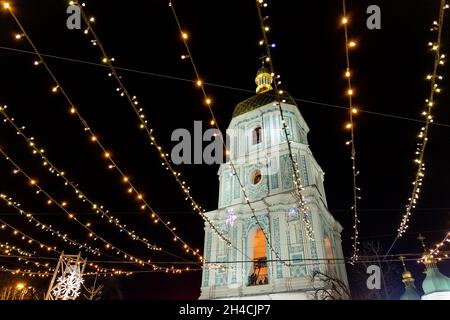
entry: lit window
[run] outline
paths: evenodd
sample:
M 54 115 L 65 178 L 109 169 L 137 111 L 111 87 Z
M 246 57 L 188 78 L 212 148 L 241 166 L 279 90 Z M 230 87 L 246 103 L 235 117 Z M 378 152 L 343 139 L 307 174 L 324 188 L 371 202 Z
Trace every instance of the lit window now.
M 261 143 L 262 139 L 262 131 L 261 127 L 258 127 L 254 129 L 252 133 L 252 143 L 253 145 L 257 145 L 257 144 Z
M 263 231 L 258 228 L 254 235 L 253 242 L 253 268 L 252 273 L 249 277 L 249 286 L 262 285 L 268 284 L 268 274 L 267 257 L 266 250 L 267 252 L 266 244 L 266 240 Z
M 330 274 L 336 274 L 336 270 L 334 262 L 333 252 L 331 242 L 328 236 L 326 235 L 324 235 L 324 242 L 326 255 L 328 268 Z

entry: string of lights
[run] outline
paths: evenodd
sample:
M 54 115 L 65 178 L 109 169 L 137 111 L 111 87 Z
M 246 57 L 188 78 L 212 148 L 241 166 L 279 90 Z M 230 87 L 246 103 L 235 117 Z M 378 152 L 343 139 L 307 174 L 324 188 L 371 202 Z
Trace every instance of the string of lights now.
M 25 216 L 30 223 L 34 223 L 37 228 L 49 232 L 54 236 L 59 237 L 62 241 L 80 249 L 82 248 L 89 252 L 99 256 L 101 255 L 116 259 L 115 257 L 104 253 L 99 250 L 92 249 L 92 247 L 88 247 L 86 243 L 82 244 L 64 234 L 50 226 L 43 223 L 34 217 L 33 213 L 26 212 L 21 208 L 21 204 L 17 203 L 10 197 L 4 194 L 0 194 L 0 200 L 2 200 L 9 206 L 14 208 L 20 215 Z M 3 224 L 0 228 L 3 229 L 7 227 L 13 228 L 15 235 L 22 235 L 23 240 L 29 239 L 28 243 L 32 243 L 33 241 L 41 245 L 41 249 L 45 247 L 43 244 L 24 234 L 2 220 L 0 220 Z M 128 255 L 129 260 L 127 262 L 144 266 L 144 265 L 149 265 L 154 269 L 160 270 L 167 269 L 159 267 L 153 262 L 149 260 L 144 263 L 143 261 Z M 92 263 L 88 265 L 96 269 L 96 272 L 106 273 L 112 270 L 105 268 L 100 268 L 100 266 Z M 61 252 L 55 249 L 57 248 L 47 246 L 47 251 L 53 251 L 61 255 Z M 126 253 L 110 245 L 111 250 L 118 250 L 118 254 L 120 253 L 124 254 L 124 258 L 127 258 Z M 88 234 L 91 237 L 96 237 L 92 232 Z M 118 270 L 122 273 L 126 271 Z
M 302 264 L 313 263 L 331 263 L 329 262 L 340 263 L 353 264 L 352 256 L 339 258 L 300 258 L 284 259 L 284 261 L 291 262 L 302 262 Z M 394 262 L 401 261 L 401 257 L 405 257 L 405 260 L 416 261 L 418 257 L 422 257 L 423 253 L 412 253 L 408 252 L 408 253 L 389 255 L 387 259 L 379 262 Z M 240 263 L 253 263 L 255 260 L 231 260 L 227 261 L 206 261 L 204 267 L 208 268 L 211 267 L 212 269 L 221 268 L 225 265 Z M 359 257 L 361 258 L 354 264 L 358 263 L 363 264 L 372 261 L 380 257 L 376 255 L 364 255 Z M 109 261 L 101 260 L 96 262 L 108 264 L 128 264 L 131 262 L 123 261 Z M 184 260 L 175 262 L 171 261 L 161 261 L 157 264 L 185 264 Z M 0 255 L 0 258 L 24 258 L 20 255 Z M 40 260 L 57 260 L 57 258 L 41 257 L 37 256 L 33 259 Z M 446 255 L 444 259 L 448 258 L 448 250 L 442 253 Z M 277 262 L 278 260 L 274 259 L 270 259 L 266 262 Z M 150 270 L 142 270 L 142 272 L 146 272 Z M 195 265 L 195 262 L 191 262 L 192 265 Z M 139 271 L 129 271 L 134 273 Z M 192 271 L 196 270 L 188 268 Z M 167 272 L 165 268 L 163 272 Z M 167 269 L 171 271 L 171 268 Z
M 11 273 L 11 275 L 16 276 L 20 276 L 24 277 L 27 276 L 32 278 L 36 277 L 40 277 L 44 278 L 49 277 L 53 274 L 51 274 L 47 272 L 42 273 L 42 272 L 31 271 L 31 269 L 27 270 L 17 269 L 13 269 L 7 268 L 3 266 L 0 266 L 0 272 L 7 273 Z M 133 274 L 135 272 L 122 272 L 117 271 L 113 272 L 105 273 L 86 272 L 82 274 L 83 277 L 88 276 L 108 277 L 119 276 L 129 276 Z M 156 272 L 154 271 L 146 271 L 149 272 Z
M 392 212 L 401 212 L 403 209 L 393 208 L 366 208 L 358 210 L 361 215 L 363 213 L 368 214 L 372 214 L 375 212 L 381 214 L 392 214 Z M 446 207 L 435 207 L 437 208 L 429 207 L 424 208 L 417 208 L 416 211 L 419 214 L 430 214 L 434 213 L 438 214 L 444 211 L 450 211 L 450 208 Z M 114 211 L 114 215 L 139 215 L 140 213 L 133 211 Z M 161 211 L 162 214 L 167 215 L 184 213 L 188 213 L 191 211 Z M 83 215 L 87 216 L 92 215 L 96 215 L 96 213 L 84 211 L 85 212 L 81 211 L 76 214 L 79 216 Z M 49 212 L 41 211 L 34 214 L 38 216 L 43 216 L 52 215 L 53 213 Z M 349 212 L 349 209 L 330 209 L 331 212 Z M 0 212 L 0 216 L 9 216 L 15 214 L 8 212 Z M 433 232 L 442 232 L 442 230 L 438 230 L 436 231 L 430 231 Z M 448 229 L 444 229 L 445 232 Z
M 65 234 L 54 228 L 50 225 L 46 224 L 39 220 L 35 218 L 33 214 L 25 211 L 21 208 L 21 204 L 16 202 L 10 197 L 4 194 L 0 194 L 0 200 L 4 202 L 8 206 L 14 208 L 20 215 L 25 217 L 28 221 L 30 223 L 34 224 L 37 229 L 43 231 L 49 232 L 53 236 L 58 238 L 64 242 L 78 249 L 83 249 L 87 252 L 98 256 L 101 254 L 99 250 L 94 249 L 85 243 L 83 244 L 69 237 Z M 55 252 L 60 253 L 59 251 L 54 250 Z M 57 248 L 53 247 L 55 249 Z
M 10 257 L 18 260 L 16 261 L 22 264 L 29 265 L 30 265 L 34 268 L 39 269 L 43 269 L 48 272 L 50 272 L 50 273 L 54 271 L 54 268 L 49 267 L 49 265 L 48 263 L 42 264 L 36 261 L 31 261 L 30 259 L 19 257 Z M 8 254 L 7 255 L 8 257 Z
M 19 230 L 19 229 L 0 219 L 0 231 L 4 231 L 8 229 L 12 230 L 12 235 L 13 235 L 18 238 L 25 242 L 29 245 L 34 244 L 38 245 L 41 250 L 45 250 L 47 252 L 54 252 L 60 254 L 60 251 L 58 251 L 56 246 L 50 246 L 43 243 L 27 235 L 23 232 Z
M 411 195 L 406 206 L 406 209 L 398 229 L 398 233 L 387 253 L 391 251 L 398 239 L 404 235 L 408 228 L 413 209 L 416 207 L 422 189 L 422 185 L 425 174 L 425 153 L 429 138 L 430 124 L 434 121 L 433 116 L 433 112 L 436 102 L 436 95 L 440 93 L 439 80 L 443 80 L 443 76 L 439 74 L 439 67 L 444 65 L 446 56 L 442 52 L 442 36 L 444 23 L 445 13 L 449 6 L 445 0 L 440 1 L 439 15 L 438 19 L 433 22 L 431 29 L 432 32 L 437 32 L 436 39 L 434 42 L 429 42 L 428 44 L 432 52 L 434 52 L 434 61 L 433 72 L 425 77 L 430 83 L 430 94 L 428 99 L 426 99 L 426 108 L 422 113 L 426 120 L 425 125 L 420 130 L 418 136 L 418 140 L 414 161 L 417 166 L 415 177 L 412 183 L 413 187 Z
M 86 244 L 81 244 L 66 235 L 34 218 L 33 214 L 26 212 L 21 209 L 21 205 L 13 201 L 13 199 L 3 194 L 0 195 L 0 199 L 7 203 L 8 206 L 12 207 L 27 218 L 30 223 L 35 223 L 36 227 L 42 230 L 50 232 L 54 236 L 59 238 L 66 243 L 67 243 L 80 249 L 81 248 L 86 247 Z M 22 240 L 26 241 L 30 246 L 33 242 L 39 244 L 41 249 L 48 251 L 52 251 L 60 255 L 61 251 L 57 250 L 57 247 L 50 247 L 34 239 L 0 219 L 1 224 L 0 229 L 3 230 L 7 227 L 12 228 L 14 236 L 21 236 Z M 118 272 L 118 274 L 122 274 L 127 273 L 127 271 L 110 269 L 108 268 L 102 268 L 97 264 L 92 261 L 87 266 L 94 268 L 96 273 L 101 273 Z M 32 259 L 43 259 L 47 260 L 53 258 L 32 255 Z M 154 269 L 162 270 L 166 268 L 157 267 L 153 262 L 151 265 Z M 104 255 L 114 259 L 115 257 L 101 253 Z M 120 260 L 113 260 L 117 263 L 124 262 Z M 135 261 L 124 261 L 126 262 L 135 264 Z M 30 254 L 20 256 L 30 257 Z M 101 260 L 96 263 L 105 263 Z
M 348 98 L 348 117 L 349 121 L 346 125 L 346 127 L 350 132 L 350 140 L 345 143 L 350 147 L 352 167 L 353 198 L 353 203 L 351 208 L 354 222 L 353 229 L 353 244 L 352 242 L 353 256 L 352 258 L 354 262 L 358 259 L 359 247 L 359 224 L 360 222 L 358 214 L 358 200 L 362 198 L 358 194 L 361 189 L 357 186 L 357 177 L 360 173 L 357 169 L 356 158 L 355 133 L 355 123 L 354 118 L 358 113 L 358 109 L 353 105 L 354 90 L 352 83 L 352 71 L 350 63 L 350 49 L 356 47 L 356 42 L 349 40 L 349 27 L 350 20 L 347 15 L 346 4 L 346 0 L 342 0 L 342 8 L 343 12 L 342 23 L 344 29 L 345 43 L 345 50 L 346 66 L 345 77 L 347 81 L 347 90 L 346 94 Z
M 101 142 L 99 138 L 91 127 L 81 114 L 50 68 L 34 44 L 16 15 L 10 5 L 6 6 L 4 3 L 4 7 L 11 15 L 21 31 L 21 38 L 26 38 L 38 58 L 34 64 L 38 66 L 42 65 L 46 70 L 55 84 L 51 90 L 54 94 L 60 92 L 67 101 L 70 107 L 70 114 L 77 117 L 81 123 L 85 131 L 89 136 L 90 141 L 97 144 L 102 151 L 104 157 L 109 164 L 108 167 L 111 170 L 115 169 L 115 170 L 120 176 L 122 181 L 127 187 L 127 193 L 135 198 L 140 204 L 140 208 L 143 212 L 146 208 L 150 211 L 149 214 L 155 224 L 161 223 L 173 236 L 173 242 L 180 242 L 183 249 L 186 253 L 190 253 L 194 256 L 198 256 L 200 261 L 204 260 L 199 249 L 194 249 L 175 232 L 177 228 L 171 225 L 170 221 L 164 221 L 150 205 L 141 192 L 139 192 L 132 182 L 130 177 L 126 175 L 124 171 L 119 166 L 112 156 L 112 154 Z
M 12 269 L 4 267 L 5 266 L 0 266 L 0 272 L 6 273 L 10 273 L 13 275 L 15 275 L 25 277 L 25 276 L 32 277 L 40 277 L 45 278 L 50 276 L 51 275 L 50 273 L 46 271 L 45 272 L 35 271 L 30 270 L 32 269 L 26 270 L 24 270 L 20 268 L 16 269 Z
M 187 52 L 186 58 L 191 62 L 196 79 L 196 84 L 198 88 L 200 88 L 204 101 L 210 113 L 211 118 L 210 122 L 211 126 L 215 127 L 220 132 L 220 127 L 218 121 L 212 108 L 213 102 L 211 98 L 207 93 L 202 79 L 200 75 L 188 42 L 189 36 L 182 26 L 174 5 L 173 1 L 169 0 L 169 6 L 175 20 L 185 48 Z M 237 181 L 243 194 L 246 204 L 251 209 L 252 217 L 262 233 L 271 252 L 276 256 L 277 260 L 281 260 L 280 254 L 274 249 L 266 232 L 259 221 L 256 215 L 256 211 L 251 204 L 250 199 L 244 186 L 238 174 L 235 166 L 230 157 L 228 160 L 228 165 Z M 230 153 L 223 138 L 219 135 L 223 145 L 225 147 L 227 156 Z M 243 252 L 242 251 L 236 248 L 238 251 Z
M 434 247 L 435 248 L 430 250 L 430 255 L 434 257 L 437 257 L 438 261 L 441 261 L 442 259 L 439 255 L 443 254 L 445 258 L 448 258 L 448 252 L 444 252 L 440 251 L 442 250 L 441 248 L 448 243 L 450 243 L 450 230 L 445 236 L 443 240 L 435 245 Z M 421 262 L 423 262 L 425 261 L 425 257 L 422 257 Z
M 11 255 L 11 251 L 16 250 L 20 251 L 21 250 L 14 246 L 12 247 L 7 244 L 0 244 L 0 248 L 4 249 L 4 253 L 3 258 L 8 257 L 12 258 L 17 259 L 17 263 L 24 264 L 28 266 L 29 265 L 36 269 L 44 269 L 45 274 L 46 273 L 50 273 L 54 271 L 54 268 L 49 267 L 49 263 L 47 263 L 43 264 L 36 261 L 31 261 L 30 259 L 22 257 L 23 256 L 13 256 Z M 27 270 L 31 272 L 31 269 Z M 41 271 L 37 270 L 39 271 L 37 272 L 43 272 Z
M 91 42 L 94 46 L 98 47 L 101 53 L 103 63 L 108 66 L 110 72 L 108 76 L 113 78 L 116 82 L 118 86 L 116 90 L 121 96 L 126 98 L 137 117 L 139 121 L 139 128 L 145 131 L 149 139 L 150 144 L 160 157 L 162 161 L 162 166 L 171 173 L 185 197 L 185 200 L 190 202 L 193 211 L 198 213 L 202 218 L 210 226 L 212 231 L 229 246 L 231 246 L 231 242 L 212 222 L 204 213 L 205 212 L 197 201 L 192 196 L 190 192 L 190 188 L 182 177 L 180 172 L 176 171 L 171 164 L 167 154 L 160 143 L 157 140 L 153 130 L 150 126 L 143 109 L 136 96 L 132 96 L 112 63 L 116 60 L 108 55 L 101 41 L 93 28 L 92 24 L 96 19 L 93 17 L 88 17 L 84 10 L 85 4 L 80 5 L 78 1 L 70 1 L 70 3 L 78 5 L 81 9 L 81 13 L 84 21 L 87 26 L 84 32 L 87 35 L 91 34 L 92 38 Z
M 82 244 L 64 234 L 50 225 L 46 224 L 35 218 L 33 214 L 25 211 L 21 208 L 21 204 L 17 203 L 10 197 L 4 194 L 0 194 L 0 200 L 4 202 L 8 206 L 14 208 L 20 215 L 25 217 L 29 223 L 33 224 L 38 230 L 43 231 L 49 232 L 53 236 L 58 238 L 65 243 L 70 245 L 78 249 L 84 249 L 87 253 L 92 253 L 97 256 L 101 253 L 98 251 L 94 251 L 93 247 L 88 247 L 86 243 Z M 49 252 L 52 251 L 58 254 L 61 254 L 61 251 L 57 250 L 56 246 L 51 247 L 44 244 L 28 236 L 17 229 L 14 229 L 13 235 L 21 235 L 22 240 L 27 240 L 28 244 L 35 242 L 41 246 L 39 247 L 45 249 Z M 103 269 L 98 265 L 91 264 L 90 266 L 94 268 L 99 272 L 107 272 L 107 269 Z M 0 220 L 3 224 L 1 228 L 3 229 L 7 227 L 14 228 L 2 220 Z M 113 256 L 105 255 L 103 252 L 103 255 L 111 257 Z
M 32 264 L 36 267 L 46 268 L 48 272 L 52 273 L 55 269 L 49 267 L 50 263 L 46 262 L 47 263 L 40 263 L 36 261 L 32 261 L 25 258 L 21 255 L 13 255 L 7 252 L 6 255 L 0 255 L 0 258 L 6 259 L 9 258 L 17 259 L 19 261 L 23 260 L 25 264 Z M 110 269 L 98 269 L 93 272 L 84 272 L 82 276 L 97 275 L 101 275 L 105 276 L 112 275 L 130 275 L 133 273 L 129 271 L 118 270 L 115 268 Z M 32 259 L 39 260 L 57 260 L 60 258 L 56 258 L 42 257 L 37 256 Z M 89 267 L 95 266 L 91 262 L 88 266 Z M 102 261 L 99 262 L 102 263 Z
M 33 253 L 31 253 L 17 246 L 11 245 L 8 242 L 4 243 L 0 242 L 0 250 L 2 250 L 4 254 L 11 254 L 12 252 L 16 252 L 20 255 L 26 257 L 31 257 L 35 254 Z
M 196 261 L 190 261 L 188 264 L 184 261 L 162 261 L 158 262 L 155 262 L 155 264 L 160 265 L 175 264 L 173 265 L 187 264 L 188 266 L 181 268 L 175 268 L 174 266 L 168 267 L 155 267 L 151 270 L 127 271 L 120 270 L 116 270 L 116 268 L 100 270 L 93 272 L 84 273 L 83 275 L 87 275 L 102 274 L 107 275 L 111 273 L 118 274 L 132 275 L 133 273 L 137 273 L 142 271 L 147 272 L 176 273 L 180 273 L 188 271 L 196 271 L 200 270 L 204 267 L 196 269 L 192 269 L 189 265 L 197 265 Z M 103 260 L 97 261 L 91 261 L 88 265 L 93 267 L 94 263 L 111 264 L 116 264 L 127 265 L 133 262 L 127 261 L 123 261 L 113 260 L 109 261 Z M 15 255 L 11 254 L 4 255 L 0 254 L 0 258 L 10 258 L 25 259 L 26 255 L 25 256 L 20 254 Z M 223 264 L 218 262 L 216 263 L 210 263 L 205 266 L 211 270 L 223 267 Z M 44 256 L 33 256 L 33 260 L 58 260 L 59 258 L 50 257 Z M 49 265 L 46 263 L 42 265 Z
M 33 258 L 34 254 L 26 251 L 23 249 L 19 247 L 14 245 L 10 245 L 8 242 L 4 243 L 0 242 L 0 249 L 3 253 L 4 255 L 9 256 L 13 256 L 14 251 L 18 254 L 14 256 L 19 262 L 23 262 L 22 261 L 26 264 L 34 264 L 34 266 L 40 268 L 44 268 L 48 271 L 51 272 L 55 270 L 49 267 L 49 263 L 40 263 L 36 261 L 31 261 L 30 258 Z
M 150 264 L 150 260 L 146 261 L 137 258 L 114 245 L 96 233 L 92 228 L 89 222 L 85 224 L 78 219 L 74 213 L 72 213 L 67 209 L 68 205 L 66 201 L 60 202 L 58 201 L 42 188 L 38 182 L 29 175 L 5 152 L 3 148 L 0 147 L 0 152 L 14 168 L 13 173 L 16 175 L 20 173 L 29 181 L 30 185 L 36 188 L 36 194 L 43 194 L 46 199 L 46 203 L 50 205 L 54 204 L 62 210 L 67 216 L 71 220 L 76 222 L 88 232 L 88 236 L 94 241 L 99 240 L 104 243 L 106 250 L 116 251 L 116 255 L 122 255 L 123 258 L 134 262 L 142 266 Z M 75 243 L 88 252 L 95 255 L 99 256 L 103 255 L 110 256 L 102 252 L 99 248 L 77 243 Z M 15 209 L 19 209 L 20 204 L 10 200 L 7 196 L 1 198 L 7 200 L 9 205 L 13 206 Z M 67 234 L 61 235 L 62 239 L 66 238 Z
M 46 196 L 48 205 L 55 203 L 67 214 L 69 218 L 76 221 L 86 229 L 89 231 L 89 238 L 95 240 L 99 239 L 105 243 L 105 248 L 116 251 L 117 255 L 121 254 L 123 258 L 128 259 L 133 263 L 138 264 L 142 266 L 149 265 L 154 268 L 158 268 L 155 264 L 151 263 L 151 260 L 145 261 L 136 258 L 122 250 L 117 248 L 94 232 L 91 228 L 91 223 L 82 224 L 73 213 L 69 213 L 65 208 L 67 203 L 58 204 L 58 202 L 47 193 L 21 168 L 7 155 L 0 146 L 0 154 L 3 154 L 8 161 L 15 167 L 14 174 L 22 173 L 28 181 L 38 189 L 36 193 L 38 194 L 42 193 Z M 69 244 L 80 249 L 82 248 L 87 252 L 99 256 L 103 255 L 112 258 L 116 258 L 103 252 L 98 248 L 94 248 L 87 245 L 87 243 L 82 244 L 68 237 L 68 236 L 35 218 L 33 214 L 25 211 L 21 209 L 21 204 L 16 202 L 10 197 L 4 194 L 0 194 L 0 199 L 7 203 L 7 205 L 12 207 L 18 211 L 22 215 L 26 217 L 30 223 L 35 223 L 37 228 L 50 232 L 52 235 L 57 237 Z M 94 265 L 95 268 L 102 272 L 107 272 L 107 269 L 101 270 L 98 265 Z M 173 255 L 173 256 L 177 257 L 179 256 Z
M 139 109 L 136 105 L 139 105 L 136 95 L 132 97 L 113 64 L 115 58 L 106 58 L 109 57 L 101 41 L 93 28 L 92 24 L 96 19 L 92 17 L 88 17 L 84 10 L 85 5 L 81 5 L 76 1 L 71 2 L 80 6 L 84 22 L 86 23 L 87 27 L 84 32 L 86 34 L 91 34 L 93 38 L 91 41 L 92 44 L 100 49 L 102 57 L 102 62 L 108 66 L 110 71 L 109 76 L 114 78 L 118 85 L 117 92 L 120 92 L 121 97 L 126 97 L 130 105 L 138 117 L 140 124 L 139 128 L 145 130 L 150 140 L 151 145 L 156 149 L 163 161 L 162 165 L 169 171 L 170 171 L 186 197 L 185 200 L 191 202 L 191 205 L 194 211 L 197 212 L 210 227 L 211 229 L 218 237 L 220 239 L 226 243 L 228 247 L 232 247 L 243 254 L 244 252 L 232 244 L 230 240 L 220 231 L 204 213 L 205 211 L 192 196 L 190 193 L 190 187 L 187 186 L 185 181 L 182 182 L 181 173 L 174 170 L 167 155 L 162 146 L 157 141 L 153 131 L 150 127 L 143 112 L 142 105 Z M 207 103 L 211 104 L 210 99 L 204 99 Z M 183 34 L 182 37 L 185 38 L 187 34 Z
M 284 115 L 282 104 L 283 99 L 282 96 L 284 91 L 279 89 L 279 85 L 281 85 L 280 76 L 276 74 L 272 57 L 271 49 L 273 46 L 268 39 L 268 33 L 270 32 L 270 28 L 268 25 L 268 16 L 263 16 L 263 8 L 268 8 L 268 3 L 263 0 L 256 0 L 256 5 L 262 37 L 262 40 L 259 41 L 259 45 L 264 48 L 265 54 L 263 63 L 268 65 L 271 75 L 277 79 L 274 82 L 274 88 L 277 105 L 280 113 L 282 128 L 288 148 L 289 156 L 292 167 L 292 176 L 296 190 L 295 195 L 301 212 L 301 216 L 308 238 L 312 241 L 314 241 L 314 230 L 309 218 L 308 209 L 304 198 L 302 192 L 304 189 L 302 184 L 298 162 L 294 156 L 292 148 L 292 141 L 290 141 L 290 135 L 288 125 Z
M 145 238 L 137 235 L 135 231 L 131 231 L 115 217 L 109 214 L 109 210 L 104 209 L 104 205 L 99 205 L 87 197 L 77 184 L 67 178 L 67 174 L 63 171 L 57 168 L 48 158 L 45 154 L 45 150 L 38 147 L 35 139 L 26 135 L 24 132 L 25 126 L 19 127 L 14 121 L 6 112 L 6 105 L 2 109 L 0 106 L 0 112 L 3 116 L 5 121 L 13 126 L 17 134 L 21 136 L 32 150 L 33 154 L 40 156 L 43 166 L 48 167 L 50 172 L 63 180 L 65 186 L 70 186 L 77 198 L 84 202 L 88 202 L 93 210 L 103 218 L 106 217 L 109 223 L 112 223 L 118 227 L 120 232 L 124 231 L 128 236 L 134 240 L 142 242 L 149 250 L 160 251 L 178 258 L 179 257 L 156 246 L 157 245 L 152 244 Z
M 163 79 L 173 80 L 187 82 L 193 84 L 197 83 L 194 80 L 163 74 L 123 67 L 115 66 L 115 70 L 138 74 L 162 78 Z M 359 108 L 357 113 L 383 117 L 400 120 L 419 123 L 425 123 L 426 121 L 419 119 L 398 115 L 371 111 Z M 55 55 L 41 53 L 41 56 L 51 59 L 68 62 L 81 64 L 105 68 L 109 68 L 108 66 L 101 63 L 77 59 Z M 343 110 L 348 110 L 348 107 L 324 102 L 292 97 L 297 102 L 305 104 L 320 106 Z M 208 82 L 204 82 L 205 86 L 215 87 L 225 89 L 246 93 L 254 93 L 254 90 L 239 88 L 223 84 Z M 0 46 L 0 50 L 5 50 L 11 52 L 26 54 L 36 55 L 34 51 L 26 50 L 3 46 Z M 429 126 L 448 128 L 450 128 L 450 124 L 448 124 L 437 122 L 433 122 Z

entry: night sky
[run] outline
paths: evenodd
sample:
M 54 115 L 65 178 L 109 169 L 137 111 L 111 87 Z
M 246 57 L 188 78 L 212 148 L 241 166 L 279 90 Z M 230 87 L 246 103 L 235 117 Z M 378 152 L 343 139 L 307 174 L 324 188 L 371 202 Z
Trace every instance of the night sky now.
M 432 71 L 433 57 L 426 44 L 436 36 L 428 30 L 438 14 L 439 0 L 355 1 L 349 0 L 348 9 L 351 20 L 350 36 L 359 43 L 351 56 L 354 73 L 355 101 L 365 112 L 357 116 L 355 132 L 362 199 L 360 203 L 361 241 L 380 241 L 386 251 L 395 237 L 415 172 L 413 158 L 421 113 L 430 89 L 424 75 Z M 310 128 L 309 141 L 312 151 L 325 173 L 325 186 L 330 211 L 343 226 L 344 255 L 351 256 L 352 216 L 350 212 L 352 193 L 350 152 L 345 145 L 349 134 L 344 128 L 347 117 L 344 73 L 345 67 L 343 30 L 339 25 L 342 1 L 317 1 L 270 1 L 267 11 L 272 29 L 270 38 L 278 46 L 273 50 L 275 67 L 282 76 L 283 86 L 298 102 L 299 108 Z M 89 139 L 77 119 L 69 115 L 67 103 L 61 95 L 50 93 L 54 84 L 43 68 L 33 66 L 34 55 L 8 49 L 32 50 L 26 41 L 13 39 L 18 29 L 11 16 L 2 9 L 0 16 L 0 104 L 7 104 L 9 113 L 46 151 L 47 157 L 66 172 L 90 198 L 98 201 L 139 233 L 171 252 L 187 257 L 162 227 L 153 225 L 148 217 L 139 213 L 138 206 L 128 195 L 117 174 L 109 170 L 101 152 Z M 179 33 L 166 1 L 88 1 L 86 11 L 97 18 L 94 26 L 107 51 L 116 59 L 115 66 L 144 72 L 119 71 L 131 94 L 137 96 L 158 139 L 169 153 L 174 144 L 170 139 L 173 130 L 183 127 L 193 132 L 194 120 L 202 120 L 206 129 L 210 119 L 199 90 L 195 88 L 193 71 L 188 61 L 179 58 L 185 52 Z M 164 218 L 173 221 L 181 237 L 189 240 L 193 247 L 203 250 L 203 221 L 191 208 L 169 173 L 162 169 L 158 155 L 150 146 L 128 103 L 115 92 L 116 86 L 103 67 L 49 58 L 47 62 L 92 128 L 152 205 Z M 207 1 L 175 1 L 181 23 L 190 35 L 189 43 L 208 92 L 214 101 L 214 109 L 222 130 L 228 126 L 235 104 L 253 95 L 255 74 L 260 66 L 259 28 L 255 3 L 251 0 Z M 426 155 L 427 171 L 419 207 L 414 213 L 408 233 L 399 241 L 391 253 L 421 253 L 421 248 L 416 239 L 419 232 L 426 236 L 428 245 L 441 241 L 450 226 L 450 180 L 448 142 L 450 123 L 448 66 L 444 66 L 442 88 L 435 111 L 435 122 L 445 125 L 433 125 Z M 66 1 L 16 1 L 14 10 L 41 53 L 98 63 L 102 62 L 98 49 L 90 44 L 83 32 L 66 28 Z M 70 209 L 85 221 L 92 222 L 96 230 L 112 242 L 136 255 L 158 261 L 173 261 L 166 255 L 153 256 L 95 215 L 53 176 L 49 175 L 10 126 L 0 125 L 0 145 L 22 166 L 58 199 L 68 201 Z M 183 275 L 141 274 L 106 282 L 109 297 L 132 299 L 195 299 L 199 296 L 201 271 Z M 11 175 L 11 166 L 3 158 L 0 162 L 0 191 L 13 196 L 40 219 L 84 241 L 86 233 L 54 207 L 47 207 L 43 198 L 36 195 L 25 179 Z M 217 166 L 184 165 L 177 167 L 191 187 L 193 197 L 209 211 L 217 208 L 218 191 Z M 62 244 L 24 222 L 1 203 L 0 218 L 41 239 L 47 239 L 62 248 Z M 380 5 L 382 12 L 382 29 L 373 31 L 366 28 L 366 7 L 372 4 Z M 423 266 L 411 261 L 408 265 L 419 283 L 423 280 Z M 444 35 L 444 52 L 449 52 L 449 20 Z M 10 234 L 0 234 L 0 241 L 11 241 Z M 450 276 L 448 264 L 442 264 L 441 271 Z M 397 286 L 402 287 L 399 274 Z

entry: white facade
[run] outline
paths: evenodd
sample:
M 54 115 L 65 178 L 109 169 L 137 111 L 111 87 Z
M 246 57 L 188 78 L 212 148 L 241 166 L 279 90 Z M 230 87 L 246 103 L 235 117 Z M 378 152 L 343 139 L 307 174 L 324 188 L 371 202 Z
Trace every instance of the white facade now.
M 450 300 L 450 292 L 448 291 L 446 292 L 436 292 L 424 295 L 421 298 L 421 300 Z
M 311 276 L 314 270 L 331 273 L 347 284 L 347 278 L 341 243 L 341 226 L 328 211 L 323 183 L 325 175 L 310 151 L 307 140 L 308 127 L 293 100 L 282 104 L 283 112 L 289 128 L 293 152 L 299 166 L 302 183 L 304 187 L 303 195 L 306 201 L 314 232 L 315 242 L 308 238 L 293 195 L 294 187 L 292 176 L 292 166 L 281 123 L 279 108 L 274 101 L 259 105 L 257 101 L 262 101 L 261 94 L 249 99 L 253 104 L 248 111 L 240 112 L 232 119 L 227 132 L 231 141 L 230 150 L 232 159 L 239 177 L 255 210 L 258 220 L 274 249 L 283 259 L 290 260 L 292 265 L 288 267 L 278 261 L 267 245 L 265 249 L 267 264 L 267 276 L 260 277 L 261 269 L 257 268 L 252 261 L 256 258 L 254 244 L 258 228 L 251 211 L 246 203 L 237 178 L 227 164 L 221 166 L 218 173 L 220 186 L 218 210 L 205 213 L 232 243 L 234 247 L 228 247 L 210 228 L 207 223 L 205 226 L 204 266 L 200 299 L 294 299 L 298 300 L 311 299 Z M 231 213 L 236 216 L 233 225 L 225 223 Z M 258 269 L 257 284 L 251 279 Z

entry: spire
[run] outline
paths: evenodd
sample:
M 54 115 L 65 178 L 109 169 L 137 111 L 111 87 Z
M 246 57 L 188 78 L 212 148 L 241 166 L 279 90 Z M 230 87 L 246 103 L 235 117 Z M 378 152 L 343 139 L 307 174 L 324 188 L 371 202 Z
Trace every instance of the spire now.
M 415 288 L 415 280 L 412 276 L 411 272 L 406 269 L 406 267 L 403 256 L 401 256 L 400 259 L 402 263 L 404 270 L 403 274 L 402 275 L 402 281 L 405 285 L 405 287 L 411 287 Z
M 427 271 L 430 268 L 436 267 L 436 262 L 433 255 L 428 253 L 427 252 L 427 248 L 424 241 L 426 238 L 420 234 L 419 235 L 417 238 L 421 243 L 421 245 L 423 248 L 424 255 L 423 256 L 421 260 L 426 267 Z
M 260 94 L 268 91 L 273 90 L 272 84 L 273 80 L 273 76 L 268 69 L 263 66 L 258 71 L 255 80 L 256 85 L 257 83 L 256 93 Z
M 415 280 L 412 276 L 411 272 L 406 269 L 406 267 L 403 256 L 401 256 L 400 259 L 402 263 L 404 270 L 403 274 L 402 275 L 402 282 L 404 283 L 405 287 L 405 292 L 401 295 L 400 300 L 420 300 L 420 296 L 417 291 L 415 284 Z

